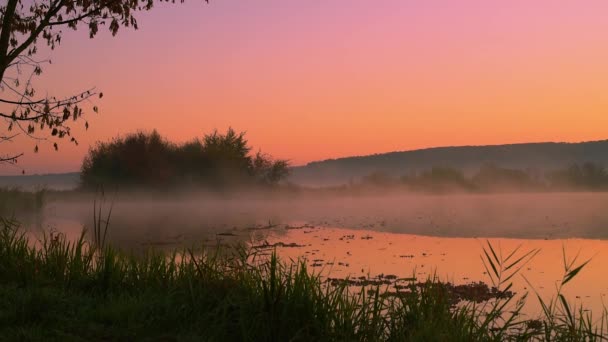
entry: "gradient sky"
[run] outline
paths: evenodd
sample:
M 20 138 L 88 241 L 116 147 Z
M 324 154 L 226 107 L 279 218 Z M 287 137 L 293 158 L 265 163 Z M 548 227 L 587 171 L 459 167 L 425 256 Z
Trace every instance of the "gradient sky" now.
M 62 96 L 94 85 L 106 95 L 98 103 L 101 114 L 88 113 L 89 131 L 78 129 L 79 147 L 64 143 L 56 153 L 50 144 L 41 144 L 39 154 L 33 154 L 34 141 L 22 139 L 2 146 L 3 151 L 26 151 L 18 167 L 0 166 L 0 174 L 76 171 L 91 144 L 133 131 L 157 129 L 170 140 L 185 141 L 217 128 L 224 131 L 228 126 L 247 131 L 250 144 L 275 156 L 300 164 L 319 159 L 448 145 L 472 145 L 540 141 L 580 141 L 608 139 L 608 1 L 557 1 L 553 0 L 467 1 L 400 0 L 364 1 L 213 0 L 207 6 L 203 1 L 190 0 L 180 5 L 165 4 L 139 16 L 139 31 L 121 30 L 114 39 L 107 31 L 90 41 L 86 30 L 66 33 L 58 50 L 46 53 L 53 61 L 38 80 L 39 93 L 46 89 Z

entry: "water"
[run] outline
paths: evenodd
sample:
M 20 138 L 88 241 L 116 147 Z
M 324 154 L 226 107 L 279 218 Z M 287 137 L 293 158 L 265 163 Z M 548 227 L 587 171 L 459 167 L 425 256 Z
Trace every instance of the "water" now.
M 421 281 L 434 277 L 442 281 L 460 284 L 482 281 L 492 285 L 482 261 L 482 250 L 488 240 L 505 257 L 520 245 L 520 255 L 534 249 L 540 249 L 539 253 L 512 278 L 515 292 L 520 296 L 527 292 L 531 295 L 539 294 L 545 300 L 550 300 L 554 296 L 564 274 L 563 255 L 565 249 L 568 261 L 577 255 L 580 263 L 592 258 L 587 267 L 575 278 L 565 286 L 563 292 L 570 303 L 584 307 L 598 313 L 602 312 L 604 301 L 608 292 L 608 275 L 604 270 L 608 260 L 608 241 L 587 239 L 560 239 L 552 240 L 497 238 L 484 239 L 470 238 L 438 237 L 391 233 L 368 230 L 357 230 L 338 228 L 306 228 L 287 230 L 283 232 L 273 232 L 268 240 L 269 245 L 280 241 L 285 244 L 296 243 L 303 247 L 276 247 L 281 257 L 296 259 L 304 257 L 311 269 L 326 276 L 345 278 L 374 278 L 381 274 L 405 278 L 414 277 Z M 526 313 L 532 316 L 542 313 L 537 298 L 528 298 Z
M 608 195 L 600 193 L 555 194 L 449 195 L 438 196 L 416 195 L 338 198 L 332 197 L 317 198 L 303 197 L 272 199 L 262 197 L 217 199 L 203 196 L 177 200 L 119 199 L 114 202 L 110 223 L 109 239 L 115 245 L 124 249 L 139 250 L 152 247 L 169 250 L 180 247 L 237 243 L 276 244 L 300 247 L 276 247 L 280 256 L 293 259 L 305 258 L 311 268 L 327 277 L 374 277 L 381 274 L 406 278 L 414 276 L 421 281 L 432 276 L 458 284 L 490 280 L 481 260 L 482 249 L 487 239 L 505 254 L 521 245 L 521 251 L 539 249 L 540 253 L 513 278 L 516 294 L 537 293 L 548 301 L 556 292 L 556 287 L 564 274 L 563 249 L 571 259 L 578 253 L 580 262 L 592 258 L 591 262 L 564 290 L 565 297 L 574 305 L 580 305 L 600 313 L 608 290 L 608 274 L 604 271 L 608 256 Z M 72 239 L 78 237 L 83 227 L 93 228 L 92 201 L 70 202 L 51 202 L 42 216 L 26 220 L 31 233 L 38 236 L 42 230 L 58 230 Z M 533 316 L 541 311 L 535 296 L 529 299 L 526 313 Z M 110 206 L 107 202 L 102 212 L 106 213 Z

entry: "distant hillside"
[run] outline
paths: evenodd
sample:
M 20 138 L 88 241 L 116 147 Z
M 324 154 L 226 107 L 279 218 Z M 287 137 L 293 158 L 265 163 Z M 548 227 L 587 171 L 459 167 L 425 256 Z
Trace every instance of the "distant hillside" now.
M 443 147 L 342 158 L 312 162 L 306 165 L 293 168 L 290 181 L 299 184 L 312 186 L 345 184 L 351 180 L 356 181 L 362 177 L 377 171 L 398 177 L 414 171 L 426 170 L 434 166 L 445 166 L 457 168 L 469 173 L 476 171 L 483 163 L 492 163 L 502 167 L 522 169 L 535 169 L 539 171 L 545 171 L 563 168 L 573 163 L 595 162 L 608 166 L 608 140 L 577 143 L 529 143 L 502 145 Z M 79 172 L 72 173 L 16 176 L 0 176 L 0 187 L 17 187 L 30 190 L 39 187 L 62 190 L 75 188 L 79 181 Z
M 5 176 L 0 176 L 0 187 L 17 187 L 26 190 L 35 190 L 39 188 L 42 188 L 58 190 L 66 190 L 76 188 L 78 184 L 80 175 L 77 171 L 72 173 L 53 174 L 33 175 Z
M 502 145 L 446 147 L 432 148 L 343 158 L 312 162 L 307 165 L 293 168 L 290 180 L 295 183 L 305 185 L 336 185 L 358 180 L 362 177 L 376 171 L 383 172 L 393 176 L 401 176 L 410 172 L 428 169 L 434 166 L 444 166 L 458 168 L 468 173 L 475 171 L 484 163 L 493 163 L 502 167 L 525 169 L 531 168 L 541 171 L 552 170 L 565 167 L 574 162 L 581 163 L 588 161 L 596 162 L 604 165 L 608 165 L 608 140 L 577 143 L 529 143 Z

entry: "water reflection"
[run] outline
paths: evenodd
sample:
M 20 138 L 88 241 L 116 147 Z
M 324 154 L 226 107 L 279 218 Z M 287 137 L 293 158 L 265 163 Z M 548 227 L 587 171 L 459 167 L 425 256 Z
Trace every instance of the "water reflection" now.
M 308 266 L 327 277 L 333 277 L 358 279 L 362 277 L 369 279 L 390 275 L 399 278 L 414 277 L 422 281 L 435 276 L 440 280 L 458 284 L 464 284 L 481 281 L 490 282 L 489 278 L 481 260 L 482 245 L 486 243 L 486 239 L 470 238 L 444 238 L 363 230 L 356 230 L 337 228 L 319 227 L 275 232 L 268 237 L 269 244 L 277 245 L 278 254 L 285 258 L 306 258 Z M 603 301 L 608 291 L 608 275 L 603 270 L 608 260 L 608 241 L 583 239 L 538 240 L 525 239 L 491 238 L 490 242 L 504 253 L 509 252 L 521 245 L 523 250 L 540 249 L 540 253 L 520 271 L 520 275 L 513 278 L 515 292 L 519 294 L 537 291 L 543 298 L 548 299 L 554 294 L 564 272 L 562 248 L 566 250 L 567 258 L 571 258 L 580 252 L 579 258 L 580 262 L 592 257 L 590 264 L 572 281 L 565 288 L 564 294 L 573 304 L 580 305 L 599 313 L 603 307 Z M 529 314 L 540 313 L 540 307 L 537 300 L 531 296 L 526 310 Z M 300 247 L 286 247 L 276 244 L 280 241 L 286 244 L 296 242 Z M 528 279 L 535 288 L 531 288 L 522 276 Z
M 511 195 L 390 196 L 357 198 L 234 199 L 193 198 L 179 201 L 159 200 L 115 201 L 110 219 L 109 242 L 118 248 L 136 252 L 151 248 L 167 250 L 184 247 L 197 247 L 221 244 L 249 243 L 276 247 L 281 257 L 294 259 L 305 258 L 312 269 L 330 277 L 360 277 L 395 276 L 401 278 L 415 277 L 421 279 L 435 275 L 441 280 L 461 284 L 488 279 L 481 261 L 482 244 L 487 237 L 505 253 L 521 244 L 527 249 L 540 248 L 541 252 L 521 272 L 544 298 L 554 295 L 556 284 L 563 274 L 562 245 L 572 257 L 580 250 L 582 259 L 594 256 L 593 260 L 565 290 L 566 297 L 574 303 L 599 311 L 608 288 L 608 276 L 602 268 L 608 261 L 608 241 L 600 240 L 608 237 L 608 194 L 518 194 Z M 84 228 L 93 229 L 93 202 L 51 202 L 42 214 L 21 218 L 31 235 L 39 237 L 43 231 L 55 230 L 66 234 L 69 239 L 76 239 Z M 532 291 L 521 276 L 514 277 L 516 292 Z M 537 301 L 530 299 L 529 313 L 539 309 Z M 107 214 L 107 203 L 103 213 Z

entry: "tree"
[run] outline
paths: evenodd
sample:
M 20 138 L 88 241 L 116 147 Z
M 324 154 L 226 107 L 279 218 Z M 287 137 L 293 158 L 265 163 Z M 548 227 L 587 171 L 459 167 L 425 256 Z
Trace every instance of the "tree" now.
M 550 174 L 549 178 L 552 186 L 557 189 L 563 188 L 567 189 L 570 188 L 592 190 L 597 190 L 606 189 L 608 186 L 608 170 L 602 165 L 591 162 L 586 162 L 581 165 L 576 163 L 572 164 L 566 169 L 556 171 Z
M 261 184 L 270 185 L 278 183 L 282 180 L 287 178 L 290 172 L 289 167 L 289 160 L 274 159 L 270 156 L 259 151 L 258 151 L 256 155 L 251 161 L 253 173 Z
M 535 182 L 530 175 L 523 170 L 503 168 L 491 163 L 487 163 L 482 165 L 477 173 L 473 176 L 472 180 L 475 185 L 481 189 L 486 190 L 528 190 L 535 189 L 541 186 L 541 183 Z
M 45 139 L 49 136 L 58 139 L 68 139 L 77 145 L 77 139 L 71 134 L 70 127 L 73 121 L 80 121 L 84 113 L 83 107 L 88 104 L 95 113 L 99 110 L 91 101 L 104 95 L 93 88 L 65 97 L 58 97 L 47 95 L 39 96 L 33 84 L 33 79 L 42 73 L 43 65 L 52 63 L 47 59 L 38 59 L 37 54 L 40 43 L 47 46 L 52 50 L 61 44 L 63 27 L 75 30 L 86 25 L 90 38 L 95 38 L 100 27 L 107 26 L 112 35 L 116 35 L 120 27 L 138 28 L 135 16 L 137 12 L 150 10 L 155 3 L 164 0 L 3 0 L 7 3 L 0 6 L 0 105 L 0 118 L 5 121 L 6 127 L 0 131 L 0 143 L 10 141 L 21 133 L 33 139 Z M 0 153 L 0 163 L 16 163 L 23 153 L 8 155 Z M 58 150 L 57 140 L 52 145 Z M 83 124 L 88 129 L 88 121 Z M 37 144 L 33 151 L 39 150 Z
M 426 191 L 441 192 L 456 190 L 473 190 L 470 181 L 465 177 L 464 173 L 460 170 L 449 167 L 435 166 L 428 170 L 426 170 L 416 176 L 410 176 L 401 179 L 413 189 Z
M 223 134 L 217 131 L 204 135 L 202 139 L 197 139 L 181 144 L 174 144 L 163 138 L 155 131 L 148 133 L 140 132 L 116 138 L 108 142 L 100 142 L 90 149 L 83 162 L 80 175 L 82 188 L 94 189 L 100 186 L 119 187 L 123 189 L 140 187 L 152 189 L 164 189 L 177 186 L 199 186 L 207 188 L 222 189 L 256 186 L 275 186 L 289 175 L 289 164 L 287 160 L 275 159 L 261 151 L 254 155 L 250 154 L 251 148 L 245 138 L 245 132 L 238 133 L 230 128 Z

